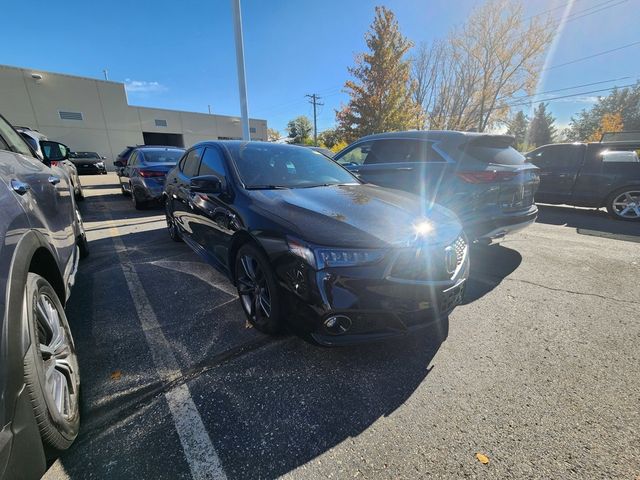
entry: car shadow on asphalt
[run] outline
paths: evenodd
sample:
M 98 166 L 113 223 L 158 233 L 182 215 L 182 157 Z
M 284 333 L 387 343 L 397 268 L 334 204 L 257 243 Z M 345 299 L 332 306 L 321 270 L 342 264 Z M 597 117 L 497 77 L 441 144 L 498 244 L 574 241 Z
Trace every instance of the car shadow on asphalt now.
M 578 234 L 623 240 L 640 242 L 640 224 L 637 222 L 632 222 L 613 219 L 603 210 L 573 208 L 568 206 L 544 205 L 538 205 L 539 210 L 537 222 L 552 225 L 557 225 L 575 228 Z
M 486 295 L 494 289 L 509 275 L 516 270 L 522 261 L 522 257 L 519 252 L 502 244 L 487 246 L 472 246 L 470 250 L 470 272 L 464 294 L 463 304 L 468 304 L 473 302 Z

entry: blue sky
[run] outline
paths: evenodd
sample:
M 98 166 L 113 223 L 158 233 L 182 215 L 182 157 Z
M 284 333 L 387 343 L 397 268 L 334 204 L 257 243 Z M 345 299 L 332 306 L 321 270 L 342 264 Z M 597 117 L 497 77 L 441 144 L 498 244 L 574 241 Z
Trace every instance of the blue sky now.
M 119 1 L 90 2 L 74 0 L 56 2 L 30 1 L 29 11 L 38 17 L 28 16 L 20 2 L 8 2 L 2 7 L 4 20 L 0 33 L 0 63 L 91 77 L 102 78 L 102 70 L 108 68 L 110 79 L 127 83 L 129 104 L 204 112 L 210 104 L 214 113 L 238 115 L 239 106 L 230 0 L 184 1 Z M 363 36 L 373 18 L 375 5 L 386 5 L 396 13 L 403 33 L 416 43 L 444 37 L 451 27 L 466 21 L 477 0 L 332 0 L 312 1 L 290 0 L 242 0 L 250 117 L 267 119 L 270 126 L 283 132 L 288 120 L 299 115 L 311 115 L 312 109 L 303 95 L 314 92 L 321 95 L 325 104 L 319 111 L 318 128 L 322 130 L 334 125 L 334 110 L 349 98 L 341 91 L 356 53 L 365 49 Z M 574 0 L 572 7 L 574 17 L 558 35 L 555 49 L 550 54 L 546 65 L 553 66 L 640 40 L 638 26 L 639 0 Z M 639 44 L 606 55 L 545 71 L 538 88 L 539 92 L 614 79 L 620 80 L 550 95 L 571 94 L 631 83 L 640 77 L 640 48 Z M 592 103 L 596 93 L 553 102 L 550 106 L 560 126 L 567 124 L 571 115 Z M 550 14 L 559 19 L 568 0 L 530 0 L 526 2 L 527 16 L 555 8 Z

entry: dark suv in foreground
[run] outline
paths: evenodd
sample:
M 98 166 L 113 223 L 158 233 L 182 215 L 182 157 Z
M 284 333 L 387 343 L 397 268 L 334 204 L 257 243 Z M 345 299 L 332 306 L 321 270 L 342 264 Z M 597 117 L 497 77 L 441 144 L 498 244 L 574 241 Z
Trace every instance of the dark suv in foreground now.
M 39 478 L 46 469 L 46 455 L 54 455 L 69 447 L 77 435 L 79 427 L 79 397 L 80 377 L 73 339 L 63 307 L 69 297 L 80 257 L 87 252 L 86 240 L 73 195 L 73 188 L 68 178 L 60 168 L 46 166 L 4 119 L 0 117 L 0 271 L 1 312 L 0 321 L 2 340 L 0 347 L 0 478 Z M 64 145 L 50 142 L 57 153 L 45 158 L 46 163 L 66 160 L 67 154 Z
M 302 335 L 324 345 L 336 345 L 381 339 L 402 334 L 442 319 L 461 301 L 468 272 L 468 247 L 462 228 L 454 214 L 437 205 L 425 206 L 419 197 L 401 191 L 365 184 L 327 157 L 308 148 L 268 143 L 231 141 L 201 143 L 191 148 L 167 177 L 165 185 L 165 207 L 169 233 L 174 240 L 183 239 L 194 250 L 229 276 L 237 287 L 241 304 L 250 322 L 262 332 L 275 333 L 286 322 Z
M 337 154 L 333 159 L 355 173 L 366 182 L 415 193 L 432 203 L 438 203 L 454 211 L 460 219 L 469 238 L 474 240 L 491 241 L 532 224 L 537 216 L 537 208 L 534 202 L 534 195 L 538 187 L 539 180 L 536 166 L 526 162 L 524 157 L 511 146 L 514 140 L 511 136 L 447 131 L 410 131 L 379 134 L 363 137 Z

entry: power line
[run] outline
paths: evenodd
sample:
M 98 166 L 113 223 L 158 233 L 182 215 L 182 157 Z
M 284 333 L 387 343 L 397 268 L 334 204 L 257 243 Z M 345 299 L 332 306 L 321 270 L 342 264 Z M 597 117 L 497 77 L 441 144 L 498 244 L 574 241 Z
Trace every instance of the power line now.
M 567 17 L 564 22 L 565 23 L 582 18 L 619 5 L 627 2 L 630 0 L 622 0 L 617 3 L 611 4 L 611 0 L 609 2 L 605 2 L 575 13 Z M 596 10 L 580 15 L 579 14 L 600 6 L 601 5 L 607 5 Z M 609 5 L 605 4 L 609 3 Z
M 567 95 L 548 98 L 548 99 L 537 100 L 533 100 L 525 102 L 519 103 L 510 104 L 507 106 L 511 107 L 525 105 L 531 105 L 532 103 L 543 102 L 545 103 L 561 99 L 575 97 L 589 94 L 602 92 L 609 91 L 619 88 L 624 88 L 636 86 L 636 82 L 631 84 L 611 87 L 603 89 L 594 90 Z
M 544 71 L 553 69 L 572 64 L 577 63 L 581 61 L 593 58 L 624 49 L 640 44 L 640 40 L 632 43 L 601 52 L 591 55 L 563 63 L 551 66 L 541 70 Z
M 317 119 L 316 106 L 322 106 L 325 104 L 317 102 L 322 98 L 315 94 L 308 94 L 304 96 L 307 97 L 311 99 L 308 103 L 312 103 L 313 107 L 314 129 L 314 145 L 317 146 Z
M 541 92 L 537 92 L 533 94 L 517 97 L 512 98 L 512 101 L 519 101 L 524 99 L 546 94 L 575 89 L 575 88 L 579 88 L 617 81 L 631 78 L 633 76 L 626 76 L 622 77 L 600 81 L 568 87 Z M 498 98 L 495 100 L 499 100 L 509 97 L 507 96 L 503 96 Z

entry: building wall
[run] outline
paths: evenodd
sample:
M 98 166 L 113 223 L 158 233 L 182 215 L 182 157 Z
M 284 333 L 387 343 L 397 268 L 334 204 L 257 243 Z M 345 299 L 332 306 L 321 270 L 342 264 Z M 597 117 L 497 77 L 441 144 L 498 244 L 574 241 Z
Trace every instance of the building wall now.
M 107 165 L 111 168 L 113 159 L 128 145 L 143 144 L 143 132 L 151 132 L 181 134 L 186 148 L 200 141 L 222 138 L 242 138 L 240 118 L 236 117 L 142 107 L 128 106 L 124 84 L 121 83 L 0 65 L 0 113 L 14 125 L 30 127 L 38 130 L 52 140 L 63 142 L 73 150 L 95 151 L 108 158 Z M 267 124 L 266 120 L 250 119 L 251 137 L 255 140 L 267 140 Z M 61 119 L 60 112 L 82 112 L 82 120 Z M 166 121 L 166 126 L 156 126 L 156 120 Z M 33 74 L 42 75 L 41 79 L 34 78 Z

